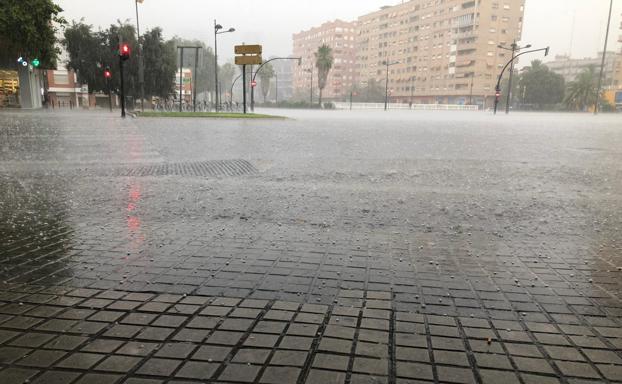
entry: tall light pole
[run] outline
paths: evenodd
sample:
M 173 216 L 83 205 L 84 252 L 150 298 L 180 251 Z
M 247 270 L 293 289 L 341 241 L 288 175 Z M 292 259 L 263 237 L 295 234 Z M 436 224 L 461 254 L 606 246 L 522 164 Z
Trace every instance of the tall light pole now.
M 399 64 L 399 61 L 394 62 L 384 61 L 383 63 L 386 67 L 386 71 L 385 90 L 385 99 L 384 110 L 387 111 L 388 109 L 388 93 L 389 73 L 389 67 L 393 65 Z
M 140 41 L 140 30 L 139 21 L 138 4 L 140 3 L 142 4 L 144 0 L 135 0 L 136 18 L 137 33 L 138 45 L 137 43 L 138 52 L 137 52 L 139 64 L 139 81 L 141 96 L 141 111 L 145 112 L 144 111 L 144 63 L 142 50 L 142 45 Z
M 305 69 L 304 71 L 308 73 L 310 73 L 310 103 L 312 106 L 313 102 L 313 67 L 310 68 L 312 69 Z
M 218 48 L 217 43 L 218 39 L 217 38 L 219 34 L 230 33 L 235 32 L 235 28 L 230 28 L 227 30 L 223 30 L 223 26 L 219 24 L 214 19 L 214 45 L 215 67 L 215 97 L 214 97 L 216 104 L 216 111 L 220 110 L 219 90 L 218 71 Z
M 513 52 L 512 53 L 510 68 L 510 73 L 507 97 L 506 106 L 506 114 L 509 114 L 510 109 L 510 105 L 512 93 L 512 86 L 514 71 L 514 65 L 516 56 L 516 52 L 518 52 L 523 49 L 531 48 L 531 45 L 529 44 L 523 47 L 518 46 L 515 39 L 510 48 L 502 46 L 503 45 L 498 45 L 498 48 L 506 50 Z
M 606 62 L 606 54 L 608 43 L 610 25 L 612 16 L 613 0 L 611 0 L 610 3 L 606 33 L 603 52 L 602 55 L 602 59 L 596 94 L 594 108 L 594 114 L 596 115 L 598 114 L 600 97 L 601 90 L 605 64 Z

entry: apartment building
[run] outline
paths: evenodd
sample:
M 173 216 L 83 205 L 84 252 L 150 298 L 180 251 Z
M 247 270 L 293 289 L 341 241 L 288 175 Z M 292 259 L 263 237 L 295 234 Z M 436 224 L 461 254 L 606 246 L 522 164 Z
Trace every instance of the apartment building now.
M 511 57 L 511 52 L 498 48 L 499 44 L 509 46 L 515 41 L 520 41 L 523 26 L 524 0 L 411 0 L 392 6 L 386 6 L 377 11 L 359 17 L 356 26 L 357 71 L 360 82 L 363 87 L 371 78 L 385 85 L 386 71 L 385 62 L 390 62 L 388 83 L 392 102 L 468 104 L 478 104 L 483 107 L 489 107 L 493 104 L 497 75 Z
M 356 82 L 355 47 L 356 23 L 339 20 L 335 20 L 293 35 L 293 56 L 302 58 L 302 65 L 293 67 L 293 83 L 294 93 L 299 95 L 303 94 L 308 95 L 312 87 L 316 95 L 318 86 L 317 71 L 314 54 L 321 45 L 326 44 L 333 49 L 334 63 L 328 77 L 326 86 L 323 92 L 323 99 L 328 100 L 340 100 L 345 98 L 350 92 Z M 313 84 L 310 83 L 313 78 Z

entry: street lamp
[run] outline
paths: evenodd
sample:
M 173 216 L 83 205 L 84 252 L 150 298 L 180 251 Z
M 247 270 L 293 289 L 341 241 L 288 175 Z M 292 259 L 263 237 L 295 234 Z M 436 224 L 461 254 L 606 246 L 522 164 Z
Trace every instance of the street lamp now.
M 509 48 L 502 45 L 496 46 L 501 49 L 507 50 L 512 52 L 512 57 L 511 61 L 510 74 L 508 89 L 507 99 L 506 104 L 506 114 L 509 114 L 511 97 L 512 93 L 512 86 L 514 70 L 514 65 L 515 53 L 521 51 L 519 50 L 531 48 L 531 43 L 523 47 L 518 47 L 515 39 Z
M 610 4 L 607 27 L 604 46 L 600 71 L 598 82 L 597 91 L 595 101 L 594 110 L 594 114 L 597 115 L 598 113 L 600 97 L 603 76 L 606 59 L 606 54 L 608 42 L 610 25 L 612 16 L 613 0 L 610 0 Z
M 382 64 L 386 66 L 386 71 L 385 92 L 385 101 L 384 110 L 387 111 L 388 109 L 388 91 L 389 71 L 389 67 L 400 63 L 399 61 L 392 62 L 386 61 L 382 62 L 384 63 Z
M 304 72 L 310 73 L 310 103 L 312 106 L 313 102 L 313 67 L 310 68 L 312 69 L 305 69 Z
M 140 32 L 139 21 L 138 4 L 140 3 L 142 4 L 144 0 L 135 0 L 136 17 L 137 35 L 138 42 L 137 46 L 138 50 L 137 54 L 139 63 L 139 69 L 138 74 L 141 96 L 141 111 L 144 112 L 144 63 L 142 51 L 142 46 L 140 42 Z
M 216 111 L 218 111 L 220 106 L 219 93 L 218 70 L 218 57 L 217 38 L 219 34 L 230 33 L 235 32 L 235 28 L 230 28 L 227 30 L 223 30 L 223 26 L 219 24 L 214 19 L 214 37 L 215 43 L 214 47 L 215 65 L 215 93 Z

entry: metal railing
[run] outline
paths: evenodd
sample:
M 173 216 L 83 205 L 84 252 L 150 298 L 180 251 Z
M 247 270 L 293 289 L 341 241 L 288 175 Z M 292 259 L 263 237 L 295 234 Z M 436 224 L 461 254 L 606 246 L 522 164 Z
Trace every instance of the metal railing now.
M 446 104 L 419 104 L 397 103 L 389 103 L 388 109 L 403 110 L 441 110 L 464 111 L 476 111 L 480 108 L 476 105 L 468 105 Z M 334 104 L 336 109 L 355 109 L 359 110 L 368 109 L 384 109 L 384 103 L 352 103 L 350 106 L 350 102 L 335 102 Z

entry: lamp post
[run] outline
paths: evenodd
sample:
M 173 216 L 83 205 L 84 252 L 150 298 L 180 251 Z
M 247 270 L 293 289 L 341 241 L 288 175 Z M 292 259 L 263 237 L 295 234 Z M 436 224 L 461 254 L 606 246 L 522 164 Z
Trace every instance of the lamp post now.
M 230 33 L 235 32 L 235 28 L 230 28 L 227 30 L 223 30 L 223 26 L 219 24 L 214 19 L 214 45 L 215 67 L 215 97 L 214 97 L 216 105 L 216 111 L 219 111 L 220 107 L 219 92 L 218 69 L 218 49 L 217 44 L 218 40 L 217 38 L 219 34 Z
M 387 111 L 388 109 L 388 92 L 389 72 L 389 67 L 400 63 L 399 61 L 392 62 L 386 61 L 382 62 L 386 67 L 385 91 L 385 99 L 384 110 Z
M 137 33 L 138 44 L 137 45 L 138 50 L 137 54 L 139 63 L 139 69 L 138 73 L 139 81 L 141 96 L 141 111 L 144 112 L 144 67 L 143 52 L 142 45 L 140 41 L 140 30 L 139 21 L 138 4 L 143 2 L 143 0 L 135 0 L 136 19 Z
M 545 56 L 548 56 L 549 51 L 550 47 L 538 49 L 522 52 L 514 56 L 514 51 L 512 57 L 512 58 L 504 67 L 499 75 L 495 91 L 494 114 L 498 113 L 497 112 L 498 104 L 501 91 L 501 81 L 504 73 L 507 68 L 511 65 L 513 69 L 513 64 L 516 59 L 521 56 L 525 54 L 532 53 L 540 51 L 545 51 Z M 506 106 L 506 114 L 510 113 L 509 112 L 509 93 L 508 96 L 508 106 Z M 507 49 L 507 48 L 501 46 L 497 46 L 500 48 Z M 519 49 L 531 47 L 531 45 L 527 46 Z M 511 86 L 511 77 L 510 79 L 510 88 Z M 511 89 L 507 92 L 511 93 Z
M 514 70 L 514 62 L 516 57 L 515 54 L 521 50 L 531 48 L 531 45 L 529 44 L 524 47 L 519 47 L 515 40 L 514 41 L 509 48 L 502 45 L 496 46 L 501 49 L 507 50 L 512 52 L 512 57 L 510 63 L 511 63 L 508 89 L 506 105 L 506 114 L 509 114 L 510 106 L 512 91 L 512 85 Z
M 601 90 L 605 64 L 606 62 L 606 53 L 608 44 L 609 32 L 611 21 L 612 16 L 613 0 L 611 0 L 610 3 L 606 33 L 603 52 L 602 57 L 600 72 L 598 80 L 598 84 L 596 94 L 595 96 L 594 113 L 596 116 L 598 114 L 600 97 Z
M 278 103 L 278 74 L 279 73 L 275 72 L 275 105 L 279 104 Z
M 313 67 L 310 68 L 312 69 L 305 69 L 304 71 L 308 73 L 310 73 L 310 103 L 312 106 L 313 102 Z

